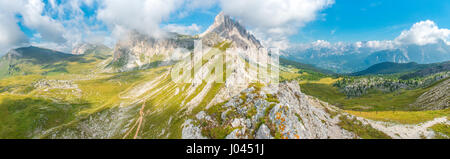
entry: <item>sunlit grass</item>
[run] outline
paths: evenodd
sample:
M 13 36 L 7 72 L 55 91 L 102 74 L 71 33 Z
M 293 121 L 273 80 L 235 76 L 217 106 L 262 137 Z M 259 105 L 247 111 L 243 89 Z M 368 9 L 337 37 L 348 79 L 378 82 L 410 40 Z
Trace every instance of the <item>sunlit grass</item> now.
M 435 138 L 442 139 L 450 139 L 450 126 L 449 124 L 445 124 L 441 123 L 440 124 L 436 124 L 429 128 L 432 130 L 436 133 L 436 134 Z
M 319 79 L 321 80 L 315 81 L 303 80 L 298 83 L 302 84 L 325 84 L 330 85 L 334 83 L 339 80 L 341 79 L 339 78 L 335 78 L 328 77 L 324 78 Z

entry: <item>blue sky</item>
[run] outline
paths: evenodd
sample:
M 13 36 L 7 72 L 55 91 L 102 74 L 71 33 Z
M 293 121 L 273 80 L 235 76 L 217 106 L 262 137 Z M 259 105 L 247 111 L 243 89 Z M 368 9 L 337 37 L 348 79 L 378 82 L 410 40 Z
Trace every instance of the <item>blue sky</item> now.
M 350 42 L 376 40 L 391 40 L 398 36 L 402 31 L 410 28 L 414 23 L 425 20 L 432 20 L 441 28 L 450 28 L 450 1 L 446 0 L 336 0 L 335 4 L 330 8 L 323 11 L 325 15 L 325 20 L 317 20 L 300 29 L 299 34 L 291 37 L 291 40 L 297 42 L 305 42 L 323 39 L 333 42 L 340 41 L 346 41 Z
M 158 36 L 161 30 L 170 31 L 176 31 L 189 34 L 197 34 L 207 29 L 213 22 L 215 17 L 219 12 L 223 11 L 242 23 L 259 38 L 268 44 L 283 47 L 287 44 L 308 43 L 320 40 L 325 40 L 329 42 L 345 42 L 394 40 L 403 32 L 411 28 L 414 24 L 428 20 L 428 32 L 432 33 L 433 27 L 438 26 L 442 35 L 432 35 L 437 38 L 448 40 L 450 24 L 450 0 L 305 0 L 301 1 L 295 0 L 153 0 L 134 0 L 130 1 L 112 0 L 0 0 L 0 31 L 6 38 L 0 42 L 0 51 L 26 44 L 39 45 L 61 50 L 69 50 L 75 44 L 86 42 L 100 42 L 113 46 L 123 32 L 129 30 L 136 30 L 151 36 Z M 404 36 L 417 41 L 419 33 Z M 420 27 L 413 32 L 420 33 Z
M 320 12 L 316 20 L 309 23 L 305 26 L 298 29 L 298 33 L 289 37 L 291 42 L 310 42 L 320 40 L 326 40 L 332 42 L 351 42 L 377 40 L 391 40 L 398 36 L 403 30 L 407 30 L 414 24 L 420 21 L 429 20 L 433 21 L 441 28 L 450 28 L 450 1 L 446 0 L 335 0 L 335 3 L 330 7 Z M 174 23 L 188 25 L 195 23 L 201 26 L 201 30 L 206 30 L 209 25 L 213 22 L 215 15 L 222 10 L 217 6 L 207 11 L 198 11 L 194 12 L 189 16 L 181 18 L 176 17 L 169 19 L 164 23 Z

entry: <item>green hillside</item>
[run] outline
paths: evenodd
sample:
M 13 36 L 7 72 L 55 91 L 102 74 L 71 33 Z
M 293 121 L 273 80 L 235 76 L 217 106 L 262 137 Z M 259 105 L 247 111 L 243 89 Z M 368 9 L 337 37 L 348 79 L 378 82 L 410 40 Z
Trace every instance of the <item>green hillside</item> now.
M 353 76 L 375 75 L 398 74 L 402 74 L 409 73 L 407 74 L 402 76 L 402 79 L 405 79 L 417 77 L 422 77 L 436 73 L 446 71 L 450 71 L 450 62 L 437 63 L 429 64 L 419 64 L 414 62 L 408 63 L 398 63 L 388 62 L 384 62 L 382 63 L 376 64 L 370 67 L 365 70 L 349 74 Z
M 51 50 L 37 47 L 30 46 L 32 47 L 19 48 L 19 49 L 12 50 L 0 59 L 0 79 L 7 77 L 21 75 L 41 75 L 70 74 L 76 74 L 81 73 L 85 71 L 89 71 L 88 67 L 89 68 L 93 67 L 91 64 L 111 57 L 110 49 L 106 48 L 98 49 L 94 49 L 97 51 L 90 51 L 83 55 L 74 55 Z
M 422 69 L 415 72 L 409 73 L 401 76 L 400 79 L 406 80 L 408 79 L 415 78 L 419 78 L 424 77 L 437 73 L 441 72 L 450 71 L 450 61 L 448 61 L 446 62 L 434 64 L 429 64 L 428 67 Z

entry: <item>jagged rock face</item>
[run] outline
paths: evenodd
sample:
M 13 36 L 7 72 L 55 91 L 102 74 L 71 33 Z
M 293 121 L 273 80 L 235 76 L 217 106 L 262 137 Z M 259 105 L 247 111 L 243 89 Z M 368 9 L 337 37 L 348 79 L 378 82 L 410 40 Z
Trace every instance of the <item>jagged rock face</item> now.
M 224 138 L 231 139 L 245 139 L 250 138 L 265 139 L 269 139 L 274 137 L 286 139 L 312 139 L 319 138 L 323 139 L 330 138 L 353 138 L 357 137 L 352 133 L 338 126 L 340 113 L 338 108 L 327 104 L 306 95 L 301 92 L 297 82 L 279 84 L 278 90 L 273 85 L 258 89 L 251 87 L 243 91 L 240 96 L 234 97 L 220 107 L 219 110 L 223 110 L 219 116 L 217 113 L 207 114 L 201 111 L 199 116 L 203 117 L 190 120 L 186 125 L 195 120 L 200 123 L 207 123 L 196 126 L 191 125 L 183 127 L 183 138 L 197 136 L 206 137 L 199 134 L 198 130 L 202 130 L 207 134 L 209 128 L 230 128 L 233 130 Z M 271 96 L 275 96 L 277 101 L 273 100 Z
M 271 111 L 270 114 L 272 121 L 277 127 L 282 134 L 282 137 L 295 139 L 297 138 L 304 139 L 319 138 L 323 139 L 330 138 L 354 138 L 355 136 L 351 133 L 343 129 L 337 125 L 339 121 L 339 115 L 335 115 L 333 116 L 331 112 L 338 114 L 339 110 L 335 107 L 306 95 L 301 92 L 299 86 L 296 82 L 292 82 L 281 85 L 280 86 L 277 96 L 280 101 L 280 105 L 275 106 Z
M 450 107 L 450 96 L 449 92 L 450 92 L 449 88 L 450 84 L 450 79 L 445 80 L 445 81 L 434 87 L 420 96 L 413 105 L 420 108 L 420 109 L 427 110 L 441 110 L 446 109 Z
M 385 50 L 373 53 L 367 57 L 364 61 L 368 66 L 369 66 L 383 62 L 390 61 L 388 62 L 402 63 L 406 63 L 411 61 L 409 56 L 408 56 L 407 52 L 406 52 L 402 50 L 399 49 L 395 50 Z
M 176 58 L 191 51 L 194 47 L 194 41 L 199 38 L 188 36 L 180 35 L 173 33 L 163 38 L 154 38 L 143 35 L 136 32 L 131 32 L 127 38 L 118 42 L 115 47 L 114 54 L 114 58 L 112 63 L 116 70 L 120 72 L 132 70 L 136 68 L 140 68 L 157 61 L 168 61 L 177 60 Z M 231 48 L 238 48 L 243 50 L 264 48 L 263 47 L 260 42 L 241 25 L 222 13 L 220 13 L 215 19 L 214 23 L 207 31 L 200 35 L 200 38 L 205 46 L 206 47 L 213 47 L 220 43 L 227 41 L 232 43 Z M 83 47 L 74 51 L 77 53 L 83 51 Z
M 270 129 L 264 124 L 262 124 L 259 129 L 256 135 L 256 139 L 273 139 L 273 138 L 270 133 Z
M 233 47 L 245 49 L 257 49 L 263 47 L 260 42 L 241 25 L 237 22 L 231 19 L 231 17 L 226 15 L 222 12 L 216 16 L 214 24 L 209 27 L 209 29 L 199 36 L 202 38 L 204 44 L 208 46 L 212 46 L 225 40 L 232 41 L 233 43 Z
M 157 39 L 140 34 L 135 32 L 129 34 L 127 38 L 118 42 L 115 47 L 114 53 L 113 64 L 119 72 L 127 71 L 144 66 L 150 64 L 154 62 L 164 62 L 175 60 L 177 59 L 173 59 L 181 55 L 178 54 L 183 54 L 188 52 L 193 49 L 194 43 L 194 38 L 187 36 L 183 36 L 176 34 L 170 35 L 167 37 L 161 39 Z

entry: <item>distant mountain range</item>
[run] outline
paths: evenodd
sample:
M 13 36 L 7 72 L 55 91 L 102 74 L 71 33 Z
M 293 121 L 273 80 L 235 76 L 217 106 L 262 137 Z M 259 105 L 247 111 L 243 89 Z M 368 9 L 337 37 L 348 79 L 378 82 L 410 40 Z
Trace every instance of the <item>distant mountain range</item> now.
M 279 58 L 280 65 L 287 66 L 294 66 L 296 68 L 311 71 L 320 73 L 325 74 L 332 75 L 330 74 L 335 74 L 334 72 L 324 69 L 316 67 L 316 66 L 310 64 L 306 64 L 298 62 L 293 61 L 285 58 Z
M 424 68 L 414 72 L 406 74 L 400 77 L 400 79 L 406 80 L 407 79 L 419 77 L 423 77 L 431 75 L 436 73 L 450 71 L 450 61 L 447 61 L 447 62 L 436 64 L 430 64 L 425 66 L 428 66 Z
M 430 44 L 422 46 L 416 45 L 411 45 L 397 46 L 396 48 L 388 49 L 380 49 L 348 44 L 349 45 L 343 44 L 339 46 L 319 46 L 296 48 L 292 48 L 286 51 L 285 56 L 293 60 L 304 63 L 313 64 L 313 65 L 339 73 L 348 73 L 357 72 L 368 68 L 373 65 L 384 62 L 406 63 L 413 62 L 420 64 L 424 64 L 442 62 L 450 60 L 450 46 L 443 42 L 440 42 L 435 44 Z
M 407 73 L 412 73 L 418 71 L 422 73 L 417 73 L 417 75 L 422 74 L 431 74 L 439 72 L 448 71 L 450 71 L 450 61 L 446 62 L 429 64 L 419 64 L 414 62 L 406 63 L 382 62 L 384 63 L 382 63 L 376 64 L 362 71 L 361 71 L 349 74 L 354 76 L 371 75 L 380 75 L 386 74 Z M 431 73 L 426 73 L 429 72 Z
M 167 37 L 158 39 L 136 31 L 129 33 L 128 37 L 118 41 L 113 50 L 103 45 L 85 44 L 77 45 L 70 54 L 32 46 L 12 50 L 0 59 L 0 138 L 72 138 L 79 139 L 102 138 L 127 139 L 163 139 L 167 138 L 200 139 L 299 139 L 418 138 L 425 136 L 420 130 L 411 136 L 400 136 L 411 132 L 385 128 L 385 123 L 376 123 L 343 110 L 393 110 L 395 105 L 403 110 L 411 103 L 416 107 L 422 107 L 427 110 L 448 111 L 447 97 L 448 73 L 432 88 L 421 88 L 390 96 L 383 92 L 375 92 L 379 96 L 364 98 L 349 98 L 334 85 L 339 82 L 346 92 L 366 92 L 379 88 L 390 90 L 398 90 L 404 88 L 404 81 L 393 79 L 342 76 L 323 68 L 356 70 L 388 60 L 401 63 L 421 59 L 425 62 L 446 59 L 447 54 L 419 55 L 405 54 L 405 50 L 370 50 L 366 48 L 353 49 L 349 47 L 339 53 L 328 48 L 310 49 L 308 53 L 297 56 L 282 57 L 279 62 L 271 59 L 269 50 L 265 49 L 257 39 L 240 24 L 231 17 L 220 13 L 208 30 L 201 34 L 194 36 L 169 33 Z M 358 74 L 416 73 L 410 76 L 423 76 L 448 69 L 448 63 L 426 65 L 414 63 L 405 64 L 391 63 L 378 64 Z M 197 58 L 194 46 L 203 44 L 203 56 L 208 58 Z M 425 138 L 435 138 L 434 133 L 428 131 L 429 124 Z M 258 57 L 254 57 L 253 49 L 259 49 Z M 406 125 L 410 129 L 416 130 L 420 126 Z M 437 113 L 432 118 L 443 117 Z M 305 64 L 297 61 L 306 61 L 311 64 Z M 275 68 L 279 76 L 273 75 Z M 420 100 L 415 100 L 421 94 Z M 195 42 L 202 39 L 202 43 Z

